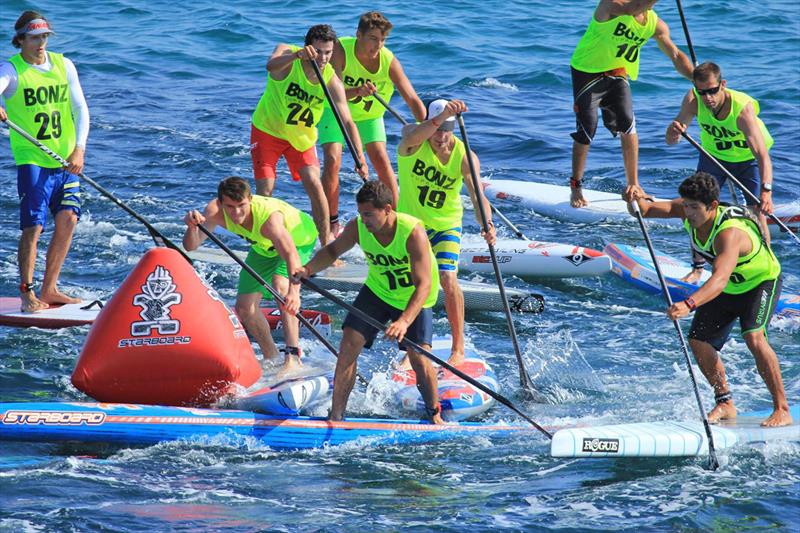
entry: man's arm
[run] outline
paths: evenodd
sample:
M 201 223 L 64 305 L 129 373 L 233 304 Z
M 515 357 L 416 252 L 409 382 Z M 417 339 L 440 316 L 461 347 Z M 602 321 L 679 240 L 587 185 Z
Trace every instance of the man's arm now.
M 357 218 L 349 221 L 342 232 L 339 237 L 320 249 L 316 253 L 307 264 L 292 272 L 295 276 L 307 278 L 331 266 L 336 260 L 339 257 L 354 247 L 358 242 L 358 235 Z
M 418 96 L 413 86 L 407 77 L 398 59 L 394 57 L 390 65 L 389 76 L 391 80 L 404 100 L 418 123 L 424 121 L 426 114 L 426 110 L 424 104 Z
M 225 228 L 224 218 L 219 208 L 218 199 L 213 199 L 207 205 L 203 214 L 196 210 L 191 210 L 185 215 L 184 220 L 187 227 L 183 240 L 183 246 L 188 252 L 196 249 L 206 240 L 207 236 L 199 230 L 198 226 L 202 224 L 205 228 L 211 232 L 218 224 Z
M 475 190 L 472 178 L 467 154 L 465 154 L 462 162 L 461 169 L 463 180 L 474 207 L 476 221 L 481 228 L 481 233 L 489 245 L 494 245 L 496 242 L 496 233 L 492 218 L 491 206 L 488 199 L 484 193 L 480 195 L 483 206 L 483 211 L 487 217 L 488 234 L 483 233 L 483 224 L 478 207 L 478 197 Z M 480 185 L 480 162 L 476 154 L 471 151 L 472 158 L 478 182 Z
M 412 154 L 427 140 L 432 136 L 446 119 L 467 111 L 467 107 L 465 103 L 459 100 L 453 100 L 448 102 L 443 111 L 438 115 L 418 124 L 410 124 L 403 127 L 401 141 L 398 147 L 398 153 L 405 156 Z
M 699 105 L 691 89 L 683 99 L 679 113 L 666 129 L 666 144 L 671 145 L 677 144 L 681 138 L 681 133 L 686 131 L 686 129 L 698 112 L 697 106 Z
M 745 240 L 746 234 L 737 228 L 728 228 L 717 235 L 714 241 L 714 248 L 718 252 L 713 264 L 712 276 L 696 291 L 686 300 L 673 304 L 667 311 L 668 316 L 674 320 L 688 315 L 691 311 L 687 300 L 691 300 L 694 307 L 700 306 L 716 298 L 723 290 L 727 284 L 740 256 L 741 243 Z
M 313 46 L 307 46 L 295 52 L 293 52 L 290 46 L 280 42 L 274 49 L 266 65 L 266 69 L 269 73 L 272 79 L 279 81 L 284 79 L 290 71 L 292 65 L 295 60 L 312 60 L 317 57 L 317 53 Z
M 690 81 L 692 81 L 693 66 L 690 60 L 671 40 L 669 28 L 663 20 L 659 19 L 656 26 L 654 37 L 660 49 L 672 62 L 677 72 Z
M 737 120 L 737 125 L 744 134 L 749 147 L 758 162 L 762 184 L 773 184 L 772 162 L 761 130 L 758 123 L 754 108 L 752 103 L 748 103 L 742 110 Z M 771 214 L 773 210 L 772 196 L 771 191 L 766 190 L 762 187 L 760 195 L 761 205 L 761 211 L 767 214 Z M 753 200 L 748 200 L 749 205 Z
M 385 332 L 387 337 L 400 341 L 405 336 L 407 329 L 416 318 L 421 310 L 430 292 L 432 286 L 431 273 L 430 244 L 426 234 L 421 225 L 417 224 L 407 240 L 406 246 L 410 259 L 411 278 L 415 289 L 404 310 L 398 319 L 391 323 Z
M 651 202 L 639 197 L 636 201 L 644 218 L 685 218 L 685 214 L 682 205 L 682 201 L 680 197 L 672 200 Z M 634 215 L 629 202 L 628 207 L 629 212 Z
M 369 172 L 362 149 L 362 143 L 358 129 L 352 119 L 347 102 L 343 82 L 336 76 L 332 76 L 327 85 L 332 99 L 338 110 L 343 123 L 347 129 L 351 140 L 360 160 L 361 165 L 357 170 L 362 179 L 367 180 L 369 176 Z

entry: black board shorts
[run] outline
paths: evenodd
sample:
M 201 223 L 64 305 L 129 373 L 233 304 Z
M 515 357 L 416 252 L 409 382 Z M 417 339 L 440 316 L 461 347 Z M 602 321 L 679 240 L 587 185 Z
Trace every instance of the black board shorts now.
M 731 330 L 737 318 L 739 319 L 742 335 L 762 329 L 766 330 L 780 295 L 782 286 L 782 277 L 765 281 L 750 291 L 740 294 L 730 294 L 722 293 L 713 300 L 697 308 L 689 334 L 689 338 L 709 343 L 719 352 L 730 335 Z
M 367 286 L 363 285 L 352 305 L 384 325 L 389 321 L 397 320 L 404 312 L 388 304 L 375 295 Z M 432 308 L 423 308 L 412 323 L 408 327 L 405 338 L 420 345 L 431 345 L 433 333 L 432 318 Z M 362 334 L 366 341 L 365 347 L 370 348 L 379 331 L 373 326 L 369 324 L 351 312 L 348 312 L 341 328 L 349 327 Z M 404 343 L 400 343 L 400 348 L 405 349 Z
M 636 132 L 631 91 L 627 76 L 608 73 L 588 73 L 571 68 L 574 103 L 574 110 L 576 117 L 576 131 L 571 134 L 572 138 L 580 144 L 589 145 L 594 137 L 596 132 L 598 121 L 598 107 L 601 111 L 605 127 L 615 136 L 619 133 L 631 134 Z

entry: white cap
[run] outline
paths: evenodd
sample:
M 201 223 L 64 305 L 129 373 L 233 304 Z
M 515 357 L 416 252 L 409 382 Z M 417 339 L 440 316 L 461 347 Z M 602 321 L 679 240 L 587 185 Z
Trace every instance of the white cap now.
M 448 102 L 446 99 L 435 99 L 428 104 L 427 109 L 427 120 L 432 119 L 436 117 L 443 112 Z M 438 129 L 441 131 L 453 131 L 455 127 L 455 117 L 451 116 L 444 121 Z

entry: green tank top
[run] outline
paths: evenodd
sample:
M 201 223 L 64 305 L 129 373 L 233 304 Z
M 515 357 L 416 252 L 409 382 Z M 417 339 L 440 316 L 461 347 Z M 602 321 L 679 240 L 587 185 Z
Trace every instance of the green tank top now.
M 350 88 L 362 85 L 368 80 L 377 86 L 377 93 L 388 103 L 394 91 L 394 85 L 389 76 L 389 69 L 394 56 L 392 52 L 385 47 L 380 50 L 380 63 L 378 71 L 374 73 L 367 70 L 355 55 L 356 37 L 344 37 L 339 40 L 345 52 L 345 66 L 342 74 L 345 87 Z M 354 121 L 360 121 L 378 118 L 384 116 L 385 108 L 373 96 L 363 97 L 358 96 L 348 101 L 348 106 Z
M 684 226 L 691 236 L 692 249 L 712 263 L 717 255 L 714 245 L 715 238 L 722 231 L 731 227 L 739 229 L 745 232 L 751 241 L 752 249 L 748 255 L 739 258 L 735 267 L 723 292 L 729 294 L 740 294 L 750 291 L 765 281 L 775 279 L 780 275 L 781 266 L 771 249 L 766 245 L 755 222 L 743 215 L 743 208 L 736 206 L 724 206 L 720 205 L 717 209 L 713 226 L 708 239 L 704 242 L 699 242 L 695 229 L 691 227 L 687 220 L 684 220 Z
M 399 310 L 405 309 L 415 290 L 411 274 L 410 256 L 407 250 L 407 241 L 412 231 L 420 221 L 413 217 L 402 213 L 397 213 L 397 226 L 395 235 L 391 243 L 385 247 L 379 243 L 373 234 L 369 232 L 358 216 L 358 230 L 359 244 L 365 254 L 368 265 L 368 274 L 364 284 L 384 302 Z M 422 307 L 429 308 L 436 303 L 439 292 L 438 268 L 433 252 L 428 245 L 431 265 L 431 290 Z
M 640 51 L 641 47 L 654 35 L 658 18 L 654 10 L 648 10 L 646 23 L 642 25 L 631 15 L 622 15 L 603 22 L 598 22 L 593 15 L 590 23 L 585 33 L 579 42 L 572 56 L 571 66 L 577 70 L 589 73 L 595 73 L 604 72 L 620 68 L 624 68 L 630 78 L 634 80 L 638 79 Z
M 397 154 L 399 190 L 398 212 L 409 214 L 421 220 L 426 228 L 439 231 L 461 226 L 463 210 L 460 194 L 463 182 L 462 171 L 462 163 L 466 153 L 463 142 L 454 136 L 455 143 L 449 161 L 443 165 L 434 152 L 429 141 L 425 141 L 414 154 L 406 156 Z
M 253 221 L 252 229 L 249 230 L 231 220 L 222 208 L 226 229 L 233 233 L 242 237 L 252 245 L 252 249 L 261 255 L 267 257 L 274 257 L 279 254 L 271 241 L 262 235 L 261 231 L 264 224 L 275 211 L 280 212 L 284 219 L 284 226 L 290 234 L 295 246 L 299 247 L 311 245 L 316 240 L 318 233 L 313 220 L 309 215 L 297 209 L 285 202 L 276 198 L 253 195 L 251 201 Z
M 759 103 L 755 99 L 744 93 L 728 89 L 726 91 L 731 100 L 731 110 L 724 119 L 718 120 L 714 117 L 713 112 L 706 107 L 695 89 L 693 89 L 697 104 L 697 120 L 701 130 L 701 144 L 710 154 L 719 159 L 728 162 L 740 162 L 752 160 L 754 156 L 746 140 L 745 136 L 737 125 L 737 119 L 746 105 L 752 103 L 756 116 L 756 120 L 764 138 L 767 149 L 771 148 L 775 142 L 761 119 L 757 117 L 760 111 Z
M 8 59 L 15 69 L 18 77 L 18 84 L 15 93 L 6 100 L 7 117 L 65 160 L 70 156 L 76 145 L 76 130 L 72 113 L 70 92 L 62 53 L 47 52 L 52 68 L 47 72 L 41 72 L 26 62 L 19 53 Z M 10 144 L 16 165 L 32 164 L 46 168 L 59 168 L 60 164 L 12 129 L 10 135 Z
M 316 125 L 321 117 L 326 99 L 322 86 L 318 83 L 313 83 L 306 77 L 301 60 L 295 59 L 288 75 L 282 80 L 275 80 L 268 74 L 266 87 L 252 116 L 252 123 L 258 129 L 275 137 L 288 141 L 296 150 L 303 152 L 314 146 L 317 139 Z M 326 85 L 335 73 L 329 62 L 322 71 L 323 79 Z M 289 46 L 294 53 L 301 49 L 296 46 Z

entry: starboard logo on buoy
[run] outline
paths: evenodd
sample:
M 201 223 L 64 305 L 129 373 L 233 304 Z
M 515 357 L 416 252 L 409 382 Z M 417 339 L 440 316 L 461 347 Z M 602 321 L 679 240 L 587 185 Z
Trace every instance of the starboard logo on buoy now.
M 599 438 L 584 438 L 582 444 L 582 452 L 594 452 L 617 453 L 619 452 L 619 439 Z

